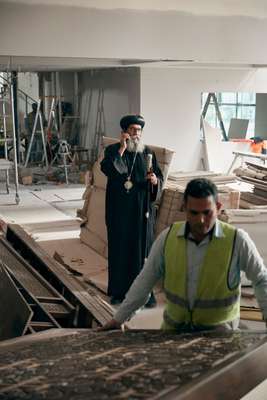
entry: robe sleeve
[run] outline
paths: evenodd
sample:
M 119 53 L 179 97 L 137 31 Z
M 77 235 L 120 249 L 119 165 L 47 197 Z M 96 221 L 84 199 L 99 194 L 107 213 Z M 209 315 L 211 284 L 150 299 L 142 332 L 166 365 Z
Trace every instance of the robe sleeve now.
M 127 174 L 128 171 L 126 163 L 120 155 L 118 151 L 118 146 L 110 145 L 112 146 L 108 146 L 105 150 L 104 157 L 100 164 L 101 168 L 101 171 L 109 178 L 115 178 L 119 175 Z

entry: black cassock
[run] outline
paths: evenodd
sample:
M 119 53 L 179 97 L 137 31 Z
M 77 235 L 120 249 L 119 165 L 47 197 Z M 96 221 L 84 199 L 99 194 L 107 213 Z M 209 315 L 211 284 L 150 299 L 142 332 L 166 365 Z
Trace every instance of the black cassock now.
M 159 197 L 162 186 L 163 177 L 154 153 L 147 146 L 142 153 L 138 153 L 125 151 L 122 157 L 119 155 L 120 142 L 106 147 L 104 158 L 101 163 L 101 170 L 107 176 L 106 199 L 106 222 L 108 238 L 108 295 L 121 299 L 123 299 L 134 280 L 139 273 L 143 266 L 144 260 L 152 244 L 153 238 L 155 215 L 154 203 Z M 158 179 L 158 185 L 153 186 L 146 180 L 147 170 L 147 154 L 152 154 L 152 168 Z M 132 169 L 130 180 L 134 185 L 128 192 L 124 185 Z M 148 210 L 149 218 L 145 218 Z

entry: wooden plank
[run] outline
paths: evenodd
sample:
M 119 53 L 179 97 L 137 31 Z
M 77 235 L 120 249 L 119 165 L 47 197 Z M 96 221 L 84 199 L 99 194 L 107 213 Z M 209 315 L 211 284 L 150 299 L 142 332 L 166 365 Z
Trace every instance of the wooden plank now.
M 23 297 L 19 292 L 17 288 L 2 262 L 0 262 L 0 340 L 10 339 L 16 337 L 23 335 L 26 330 L 29 323 L 33 315 L 33 313 Z
M 246 161 L 246 165 L 253 168 L 253 169 L 258 170 L 265 171 L 267 174 L 267 166 L 263 165 L 256 164 L 251 162 Z
M 4 250 L 9 253 L 10 259 L 10 265 L 7 265 L 12 271 L 16 277 L 16 271 L 14 267 L 14 263 L 17 263 L 17 265 L 21 265 L 22 269 L 19 269 L 19 276 L 23 276 L 21 271 L 24 269 L 27 274 L 32 281 L 31 291 L 33 291 L 32 293 L 35 297 L 37 296 L 34 292 L 34 288 L 37 286 L 43 287 L 45 291 L 49 295 L 51 294 L 50 298 L 60 298 L 67 312 L 73 312 L 74 310 L 73 306 L 59 293 L 55 289 L 51 284 L 42 277 L 40 273 L 39 273 L 16 251 L 14 249 L 6 239 L 0 237 L 0 248 L 2 251 Z
M 31 387 L 36 387 L 40 386 L 42 378 L 43 377 L 38 376 L 36 377 L 22 381 L 18 383 L 10 385 L 4 387 L 0 387 L 0 394 L 9 392 L 14 391 L 19 388 L 21 387 L 25 387 L 29 389 Z
M 139 370 L 144 366 L 145 366 L 145 363 L 143 362 L 141 363 L 139 363 L 125 369 L 125 370 L 119 372 L 113 373 L 115 374 L 109 375 L 106 379 L 108 380 L 106 381 L 121 379 L 119 378 L 123 377 L 128 374 L 134 371 Z
M 242 307 L 240 310 L 240 317 L 242 320 L 255 321 L 263 322 L 264 320 L 262 314 L 260 310 L 251 309 Z
M 267 189 L 267 185 L 266 181 L 261 180 L 246 176 L 241 176 L 241 178 L 247 181 L 252 183 L 259 188 L 261 188 L 261 189 L 266 191 Z

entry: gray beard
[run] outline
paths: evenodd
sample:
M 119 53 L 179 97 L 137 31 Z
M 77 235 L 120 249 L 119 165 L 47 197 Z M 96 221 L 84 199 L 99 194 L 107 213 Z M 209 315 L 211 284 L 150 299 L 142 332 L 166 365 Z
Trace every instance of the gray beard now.
M 130 152 L 135 152 L 142 153 L 144 150 L 145 146 L 142 140 L 143 139 L 131 139 L 131 138 L 127 140 L 127 150 Z

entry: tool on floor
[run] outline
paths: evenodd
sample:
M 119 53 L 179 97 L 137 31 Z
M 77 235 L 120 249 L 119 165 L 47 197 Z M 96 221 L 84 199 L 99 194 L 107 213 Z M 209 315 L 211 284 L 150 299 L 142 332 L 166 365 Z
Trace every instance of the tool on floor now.
M 68 162 L 72 163 L 72 159 L 70 150 L 70 146 L 65 139 L 61 139 L 58 144 L 58 148 L 54 157 L 51 163 L 51 167 L 56 161 L 59 167 L 63 167 L 65 175 L 66 183 L 67 184 L 69 183 L 68 178 L 68 167 L 69 169 L 70 165 Z

